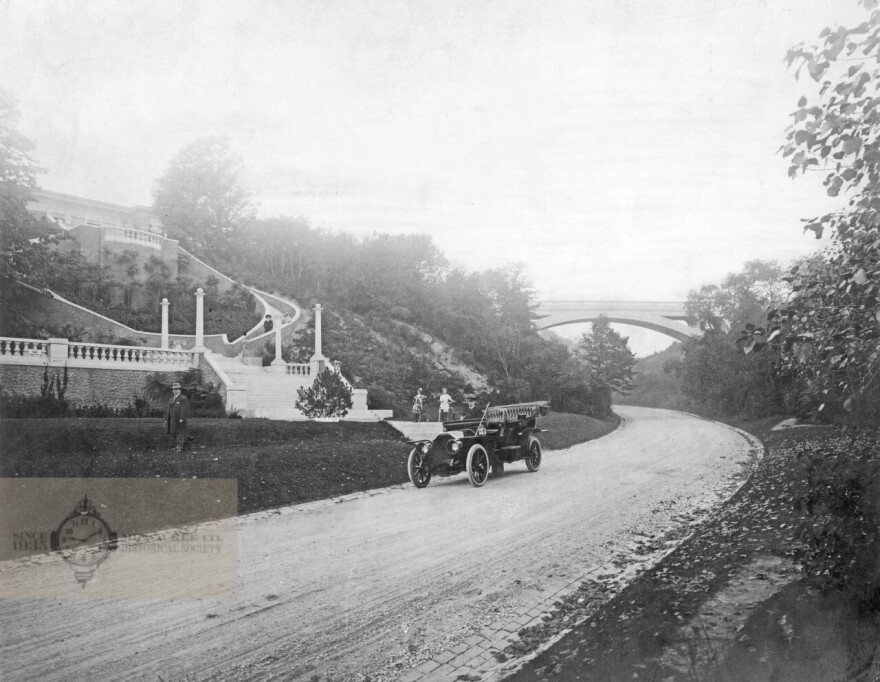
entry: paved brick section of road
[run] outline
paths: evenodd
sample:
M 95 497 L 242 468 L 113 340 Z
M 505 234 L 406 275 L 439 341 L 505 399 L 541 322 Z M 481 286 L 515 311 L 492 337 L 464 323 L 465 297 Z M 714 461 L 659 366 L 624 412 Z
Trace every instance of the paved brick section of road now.
M 573 581 L 554 583 L 540 594 L 540 600 L 531 607 L 524 607 L 512 617 L 497 621 L 464 640 L 464 645 L 437 655 L 426 662 L 401 672 L 396 679 L 400 682 L 454 682 L 458 680 L 489 682 L 502 679 L 522 666 L 525 662 L 559 638 L 567 629 L 561 632 L 525 657 L 510 659 L 502 652 L 520 639 L 518 634 L 520 630 L 541 624 L 561 600 L 577 592 L 585 580 L 595 575 L 606 576 L 622 572 L 612 564 L 587 570 Z M 629 570 L 630 576 L 659 559 L 659 554 L 633 562 L 631 569 L 638 563 L 637 570 Z

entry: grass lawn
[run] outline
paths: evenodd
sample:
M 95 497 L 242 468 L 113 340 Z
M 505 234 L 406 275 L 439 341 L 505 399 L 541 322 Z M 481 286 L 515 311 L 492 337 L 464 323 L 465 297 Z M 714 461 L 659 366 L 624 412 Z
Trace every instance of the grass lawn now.
M 410 449 L 403 436 L 386 423 L 340 422 L 336 423 L 292 422 L 257 419 L 248 420 L 192 419 L 189 432 L 196 438 L 182 455 L 174 452 L 161 419 L 6 419 L 0 423 L 0 477 L 121 478 L 217 478 L 238 480 L 238 513 L 246 513 L 408 482 L 405 463 Z M 617 426 L 580 415 L 552 413 L 538 422 L 550 431 L 539 435 L 546 450 L 560 449 L 605 435 Z

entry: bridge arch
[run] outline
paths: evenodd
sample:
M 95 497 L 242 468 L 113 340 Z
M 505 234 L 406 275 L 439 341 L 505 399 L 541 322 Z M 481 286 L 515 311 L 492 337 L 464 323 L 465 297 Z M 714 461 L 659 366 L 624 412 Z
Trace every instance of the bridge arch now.
M 605 317 L 611 322 L 636 326 L 664 334 L 678 341 L 700 336 L 703 332 L 691 325 L 685 311 L 683 302 L 590 301 L 543 301 L 538 303 L 536 325 L 538 330 L 576 323 L 593 322 L 601 316 Z

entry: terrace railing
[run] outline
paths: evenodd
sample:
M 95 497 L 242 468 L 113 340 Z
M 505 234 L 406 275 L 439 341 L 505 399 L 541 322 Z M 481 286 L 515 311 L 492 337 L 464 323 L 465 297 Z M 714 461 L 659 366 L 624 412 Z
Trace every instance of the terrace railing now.
M 43 340 L 26 339 L 7 337 L 0 337 L 0 358 L 22 357 L 26 358 L 45 359 L 48 354 L 48 342 Z
M 123 364 L 130 365 L 159 364 L 184 368 L 191 366 L 194 360 L 194 353 L 188 350 L 164 349 L 75 342 L 69 342 L 67 358 L 71 360 L 78 360 L 89 361 L 98 363 L 119 365 Z
M 311 375 L 311 363 L 286 363 L 286 374 L 296 376 L 307 377 Z
M 80 342 L 74 342 L 58 338 L 42 340 L 0 337 L 0 364 L 43 365 L 124 369 L 139 369 L 153 371 L 180 371 L 197 366 L 200 354 L 189 350 L 165 349 Z

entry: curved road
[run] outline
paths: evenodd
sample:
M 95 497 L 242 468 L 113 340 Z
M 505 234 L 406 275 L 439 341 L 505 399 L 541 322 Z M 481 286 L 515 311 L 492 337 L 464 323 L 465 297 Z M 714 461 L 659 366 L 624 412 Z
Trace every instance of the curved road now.
M 101 579 L 80 589 L 62 562 L 7 566 L 0 571 L 4 600 L 0 608 L 0 671 L 4 680 L 135 679 L 311 679 L 314 674 L 339 679 L 364 673 L 387 678 L 432 655 L 455 650 L 487 624 L 512 619 L 545 603 L 548 589 L 572 583 L 641 534 L 660 533 L 680 514 L 713 500 L 742 478 L 750 444 L 732 428 L 679 413 L 628 407 L 618 409 L 625 419 L 620 429 L 601 439 L 545 455 L 541 471 L 529 474 L 521 462 L 477 490 L 463 476 L 434 480 L 422 491 L 409 486 L 369 493 L 342 502 L 324 501 L 239 519 L 237 594 L 230 598 L 136 599 L 139 588 L 162 580 L 114 556 L 98 568 Z M 127 589 L 135 598 L 101 597 L 108 584 Z M 199 583 L 222 582 L 222 576 L 201 564 Z M 9 598 L 49 589 L 45 598 Z

